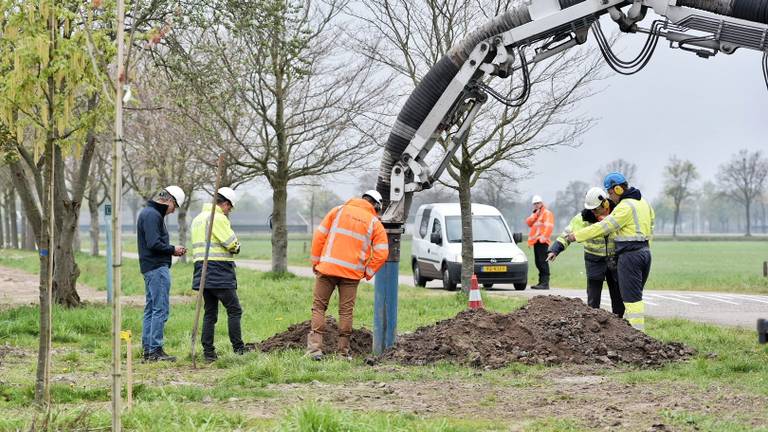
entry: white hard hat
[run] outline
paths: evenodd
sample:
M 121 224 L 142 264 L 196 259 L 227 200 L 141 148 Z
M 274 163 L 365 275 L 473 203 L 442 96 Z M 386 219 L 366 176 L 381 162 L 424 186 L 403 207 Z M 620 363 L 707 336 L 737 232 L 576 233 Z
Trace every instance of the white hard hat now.
M 227 199 L 232 205 L 234 207 L 237 201 L 237 195 L 235 191 L 231 188 L 229 187 L 222 187 L 218 189 L 217 193 Z
M 543 201 L 542 197 L 538 195 L 534 195 L 532 198 L 531 202 L 532 204 L 539 203 L 543 203 Z
M 376 203 L 381 205 L 382 203 L 382 197 L 380 193 L 378 191 L 374 190 L 368 190 L 362 194 L 362 197 L 368 196 L 372 198 Z
M 177 206 L 182 206 L 185 201 L 186 196 L 184 192 L 180 187 L 175 185 L 172 185 L 165 188 L 165 191 L 169 193 L 173 197 L 176 202 Z
M 607 199 L 608 195 L 602 188 L 598 187 L 591 187 L 587 192 L 585 196 L 584 208 L 590 210 L 594 209 L 598 207 Z

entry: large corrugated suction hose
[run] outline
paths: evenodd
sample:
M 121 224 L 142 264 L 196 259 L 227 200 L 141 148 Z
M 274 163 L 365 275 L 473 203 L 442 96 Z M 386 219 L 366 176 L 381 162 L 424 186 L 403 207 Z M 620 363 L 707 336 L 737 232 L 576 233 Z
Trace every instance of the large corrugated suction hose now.
M 390 193 L 390 179 L 393 166 L 401 157 L 403 152 L 422 123 L 477 44 L 484 40 L 531 21 L 527 6 L 520 6 L 514 9 L 494 18 L 457 44 L 431 68 L 414 90 L 399 113 L 386 144 L 382 161 L 380 167 L 376 189 L 382 194 L 385 208 L 389 203 Z
M 722 15 L 743 19 L 749 21 L 768 24 L 768 0 L 679 0 L 677 6 L 684 6 L 707 11 Z

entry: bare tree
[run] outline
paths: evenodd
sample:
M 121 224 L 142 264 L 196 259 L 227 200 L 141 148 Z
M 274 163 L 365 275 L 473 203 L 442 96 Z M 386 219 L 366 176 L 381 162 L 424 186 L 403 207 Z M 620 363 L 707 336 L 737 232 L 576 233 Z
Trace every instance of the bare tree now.
M 609 162 L 602 168 L 595 173 L 596 179 L 601 186 L 605 175 L 612 172 L 618 172 L 623 174 L 629 181 L 634 183 L 637 175 L 637 165 L 633 163 L 620 158 L 619 159 L 613 160 Z
M 126 118 L 125 154 L 126 184 L 146 201 L 158 190 L 171 184 L 179 186 L 188 197 L 178 208 L 179 244 L 187 244 L 188 228 L 187 220 L 194 193 L 203 189 L 206 184 L 211 190 L 215 184 L 215 167 L 200 160 L 201 153 L 195 150 L 205 147 L 206 143 L 197 132 L 196 126 L 177 106 L 177 101 L 160 72 L 149 67 L 140 67 L 134 83 L 137 96 L 140 101 L 129 108 Z M 180 257 L 180 261 L 184 262 L 186 257 Z
M 568 183 L 564 190 L 557 192 L 554 204 L 557 221 L 569 221 L 575 214 L 580 213 L 584 206 L 584 198 L 590 187 L 589 183 L 579 180 L 573 180 Z
M 186 28 L 172 32 L 158 58 L 174 78 L 193 88 L 199 96 L 195 107 L 226 128 L 228 146 L 219 149 L 247 170 L 249 176 L 264 176 L 273 191 L 272 271 L 287 272 L 287 233 L 286 220 L 288 185 L 300 178 L 315 178 L 368 165 L 375 140 L 373 133 L 378 123 L 369 115 L 381 106 L 386 82 L 377 78 L 372 62 L 350 56 L 342 48 L 342 41 L 346 36 L 339 16 L 348 0 L 329 0 L 324 2 L 265 0 L 255 3 L 215 0 L 186 11 L 190 19 Z
M 522 108 L 488 103 L 482 109 L 472 127 L 470 138 L 462 142 L 447 169 L 451 179 L 444 183 L 457 190 L 462 211 L 462 286 L 468 289 L 470 278 L 474 270 L 471 213 L 471 190 L 481 177 L 485 177 L 503 162 L 513 161 L 521 166 L 527 157 L 542 149 L 565 145 L 577 145 L 579 137 L 592 125 L 593 119 L 577 112 L 577 102 L 591 95 L 590 84 L 600 78 L 601 60 L 583 50 L 572 50 L 535 65 L 530 70 L 531 93 L 527 103 Z M 478 24 L 483 23 L 511 5 L 511 0 L 418 0 L 361 0 L 366 9 L 365 13 L 358 14 L 357 18 L 367 24 L 368 29 L 357 33 L 358 52 L 386 66 L 399 77 L 405 89 L 413 88 L 436 62 L 456 43 Z M 500 80 L 489 82 L 494 89 L 509 98 L 519 95 L 521 86 Z
M 516 187 L 520 177 L 510 172 L 512 170 L 506 170 L 500 168 L 486 172 L 484 176 L 480 178 L 477 184 L 477 192 L 475 200 L 476 202 L 490 205 L 500 210 L 510 207 L 514 204 L 514 199 L 518 196 L 518 191 Z
M 762 156 L 762 151 L 750 152 L 744 148 L 733 156 L 730 161 L 721 165 L 718 174 L 718 180 L 720 187 L 728 197 L 744 206 L 746 222 L 746 236 L 751 236 L 751 208 L 754 200 L 762 194 L 766 186 L 766 180 L 768 176 L 768 160 Z
M 683 202 L 694 195 L 693 184 L 699 177 L 698 171 L 692 161 L 679 159 L 673 155 L 664 169 L 664 193 L 672 199 L 674 207 L 673 224 L 673 237 L 676 237 L 679 220 L 681 206 Z

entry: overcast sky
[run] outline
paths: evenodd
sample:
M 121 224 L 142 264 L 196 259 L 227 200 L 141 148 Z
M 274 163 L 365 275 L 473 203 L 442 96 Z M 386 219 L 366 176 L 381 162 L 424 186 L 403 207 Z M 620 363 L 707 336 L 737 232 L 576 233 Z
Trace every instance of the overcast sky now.
M 644 194 L 654 198 L 661 192 L 663 167 L 672 153 L 692 161 L 699 169 L 702 179 L 714 179 L 719 165 L 739 149 L 762 150 L 768 154 L 768 90 L 762 76 L 760 53 L 743 49 L 730 56 L 720 53 L 709 59 L 702 59 L 689 52 L 669 48 L 668 44 L 661 40 L 651 61 L 643 71 L 631 76 L 622 76 L 610 70 L 606 90 L 582 102 L 585 111 L 599 119 L 593 128 L 582 137 L 583 144 L 577 148 L 560 148 L 554 152 L 542 152 L 533 159 L 531 178 L 523 182 L 520 189 L 525 199 L 536 192 L 550 203 L 569 180 L 580 179 L 592 183 L 595 179 L 595 172 L 611 160 L 622 158 L 635 162 L 638 166 L 637 179 L 628 179 L 643 188 Z M 637 50 L 630 46 L 622 54 L 622 59 L 636 54 Z M 623 35 L 640 43 L 645 36 Z

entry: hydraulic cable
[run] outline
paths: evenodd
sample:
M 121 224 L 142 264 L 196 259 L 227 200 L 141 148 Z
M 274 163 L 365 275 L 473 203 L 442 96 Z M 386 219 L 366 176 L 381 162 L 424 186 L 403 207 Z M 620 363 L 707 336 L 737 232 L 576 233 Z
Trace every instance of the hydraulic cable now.
M 660 35 L 660 31 L 665 23 L 661 20 L 655 20 L 651 26 L 648 37 L 643 47 L 636 57 L 628 61 L 620 59 L 613 51 L 610 46 L 610 43 L 601 28 L 599 21 L 594 22 L 592 29 L 602 55 L 611 68 L 618 73 L 624 75 L 631 75 L 637 73 L 647 65 L 656 49 Z
M 511 107 L 519 107 L 525 104 L 529 97 L 531 85 L 530 80 L 530 73 L 524 49 L 529 45 L 519 46 L 517 52 L 521 62 L 520 70 L 522 70 L 523 80 L 521 94 L 513 98 L 507 97 L 481 81 L 477 81 L 476 85 L 496 100 L 505 105 Z
M 766 87 L 768 90 L 768 52 L 765 52 L 763 55 L 762 68 Z

